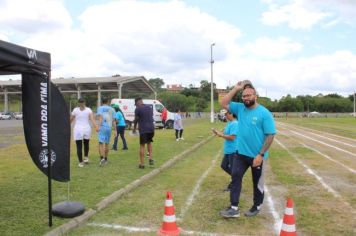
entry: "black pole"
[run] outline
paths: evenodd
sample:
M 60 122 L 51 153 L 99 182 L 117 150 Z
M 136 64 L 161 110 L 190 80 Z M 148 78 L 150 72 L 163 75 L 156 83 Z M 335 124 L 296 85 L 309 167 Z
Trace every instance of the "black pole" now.
M 48 109 L 47 132 L 48 141 L 47 152 L 48 172 L 48 220 L 49 227 L 52 227 L 52 194 L 51 175 L 51 164 L 52 166 L 51 159 L 51 153 L 50 130 L 51 110 L 51 93 L 50 72 L 48 72 L 47 83 L 47 103 Z

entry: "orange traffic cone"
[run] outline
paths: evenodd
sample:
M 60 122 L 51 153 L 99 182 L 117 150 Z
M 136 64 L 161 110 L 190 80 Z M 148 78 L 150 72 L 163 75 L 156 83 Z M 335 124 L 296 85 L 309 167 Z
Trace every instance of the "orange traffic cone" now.
M 293 203 L 292 199 L 288 198 L 282 225 L 280 236 L 296 236 L 296 230 L 295 219 L 293 209 Z
M 175 214 L 174 211 L 173 201 L 171 192 L 167 192 L 167 195 L 165 203 L 165 209 L 164 213 L 162 226 L 160 230 L 157 233 L 160 235 L 170 235 L 174 236 L 179 235 L 180 231 L 181 230 L 177 227 Z

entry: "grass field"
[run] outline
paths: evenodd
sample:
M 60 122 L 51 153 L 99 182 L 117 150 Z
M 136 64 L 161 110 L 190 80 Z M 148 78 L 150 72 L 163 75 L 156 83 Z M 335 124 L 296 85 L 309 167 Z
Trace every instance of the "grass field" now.
M 173 166 L 124 196 L 107 208 L 101 211 L 82 226 L 66 233 L 70 235 L 155 235 L 162 223 L 165 195 L 167 191 L 172 191 L 178 226 L 186 233 L 226 235 L 278 235 L 287 197 L 292 197 L 295 203 L 294 208 L 298 235 L 356 235 L 356 229 L 356 155 L 356 139 L 349 139 L 355 136 L 355 119 L 307 119 L 277 120 L 278 134 L 272 147 L 270 157 L 267 162 L 265 203 L 261 212 L 257 217 L 226 220 L 221 218 L 218 212 L 229 205 L 229 194 L 222 191 L 230 179 L 220 168 L 222 153 L 222 139 L 213 138 L 195 151 L 187 155 Z M 0 235 L 41 235 L 49 230 L 47 223 L 47 185 L 45 176 L 38 171 L 28 156 L 25 145 L 14 145 L 0 150 Z M 95 141 L 93 136 L 90 159 L 94 162 L 81 169 L 78 168 L 74 149 L 72 149 L 70 193 L 70 200 L 83 202 L 87 208 L 94 208 L 100 200 L 154 169 L 149 167 L 142 171 L 137 168 L 138 139 L 127 135 L 129 147 L 129 151 L 112 153 L 108 165 L 103 168 L 98 167 Z M 154 155 L 157 167 L 210 135 L 211 124 L 204 120 L 186 120 L 185 133 L 185 141 L 176 143 L 171 130 L 157 130 L 154 143 Z M 242 212 L 248 209 L 252 202 L 251 174 L 246 173 L 244 180 L 240 206 Z M 67 199 L 67 184 L 54 183 L 54 203 Z M 68 221 L 54 217 L 54 228 Z M 224 123 L 213 124 L 215 128 L 222 128 Z M 147 231 L 135 232 L 143 229 Z

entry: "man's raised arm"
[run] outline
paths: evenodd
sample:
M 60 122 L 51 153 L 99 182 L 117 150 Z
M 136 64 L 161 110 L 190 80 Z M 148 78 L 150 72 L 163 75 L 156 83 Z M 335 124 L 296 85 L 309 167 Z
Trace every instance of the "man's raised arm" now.
M 236 94 L 239 91 L 243 89 L 243 85 L 242 81 L 240 81 L 234 86 L 232 90 L 231 90 L 221 99 L 220 104 L 224 109 L 229 110 L 229 104 L 232 99 Z

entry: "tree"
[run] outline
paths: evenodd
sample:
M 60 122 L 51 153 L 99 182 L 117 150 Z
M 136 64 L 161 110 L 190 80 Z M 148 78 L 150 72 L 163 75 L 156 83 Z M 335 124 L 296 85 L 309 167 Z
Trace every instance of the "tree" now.
M 153 79 L 149 79 L 148 81 L 155 89 L 155 90 L 159 91 L 162 90 L 162 86 L 165 84 L 163 80 L 164 79 L 158 78 L 151 78 Z
M 187 96 L 200 97 L 200 92 L 196 89 L 188 88 L 184 88 L 180 93 L 183 95 Z
M 205 99 L 210 100 L 211 96 L 211 82 L 210 84 L 207 80 L 203 80 L 201 81 L 200 82 L 201 86 L 200 87 L 200 96 Z M 213 83 L 213 94 L 215 101 L 218 97 L 218 95 L 216 91 L 216 85 L 217 84 Z
M 177 93 L 166 92 L 162 92 L 158 94 L 158 99 L 164 104 L 166 108 L 170 111 L 176 112 L 178 108 L 181 111 L 188 111 L 189 108 L 193 105 L 194 105 L 194 98 L 190 97 L 187 97 L 181 94 Z

